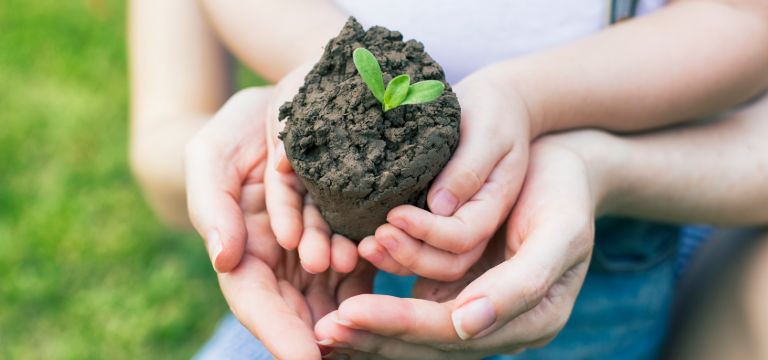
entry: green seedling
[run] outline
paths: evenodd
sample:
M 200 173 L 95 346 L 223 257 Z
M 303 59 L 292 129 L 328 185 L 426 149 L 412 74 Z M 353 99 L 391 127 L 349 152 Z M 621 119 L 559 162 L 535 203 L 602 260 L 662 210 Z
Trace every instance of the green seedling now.
M 361 77 L 376 99 L 381 103 L 384 113 L 401 105 L 426 103 L 435 100 L 443 93 L 445 86 L 441 81 L 433 80 L 424 80 L 410 85 L 410 77 L 406 74 L 399 75 L 390 80 L 385 90 L 383 78 L 380 66 L 373 54 L 368 50 L 364 48 L 356 48 L 353 53 L 353 61 Z

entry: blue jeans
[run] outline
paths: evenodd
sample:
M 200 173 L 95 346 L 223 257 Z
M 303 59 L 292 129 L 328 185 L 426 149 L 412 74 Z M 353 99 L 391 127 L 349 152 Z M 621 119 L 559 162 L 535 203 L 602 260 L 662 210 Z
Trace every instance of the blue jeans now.
M 679 234 L 679 229 L 673 226 L 648 223 L 625 219 L 600 219 L 598 223 L 592 262 L 568 323 L 556 338 L 548 345 L 540 349 L 531 349 L 514 356 L 498 356 L 493 359 L 527 360 L 532 359 L 651 359 L 656 358 L 666 331 L 675 282 L 675 264 Z M 213 337 L 197 355 L 196 359 L 267 359 L 272 358 L 264 347 L 229 314 L 222 322 Z M 410 277 L 400 277 L 380 272 L 375 281 L 375 292 L 407 297 L 414 279 Z

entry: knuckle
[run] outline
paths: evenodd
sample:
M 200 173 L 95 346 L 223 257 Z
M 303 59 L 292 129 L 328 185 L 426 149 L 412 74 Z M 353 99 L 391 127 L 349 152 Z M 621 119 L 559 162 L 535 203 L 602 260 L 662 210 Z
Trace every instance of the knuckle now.
M 544 280 L 537 278 L 532 278 L 531 280 L 522 285 L 522 298 L 525 304 L 526 310 L 529 310 L 536 306 L 542 300 L 546 293 L 548 289 L 547 284 Z
M 465 164 L 457 164 L 454 171 L 453 184 L 454 189 L 460 197 L 463 195 L 470 196 L 473 194 L 465 194 L 479 188 L 484 182 L 482 178 L 477 170 Z
M 463 265 L 458 264 L 454 264 L 446 269 L 438 269 L 442 281 L 446 281 L 451 282 L 459 280 L 465 275 L 466 271 Z
M 412 271 L 415 271 L 416 268 L 420 268 L 422 264 L 420 264 L 419 259 L 418 252 L 405 251 L 399 250 L 401 251 L 397 251 L 397 254 L 393 254 L 393 256 L 397 256 L 398 262 L 403 266 L 407 268 Z

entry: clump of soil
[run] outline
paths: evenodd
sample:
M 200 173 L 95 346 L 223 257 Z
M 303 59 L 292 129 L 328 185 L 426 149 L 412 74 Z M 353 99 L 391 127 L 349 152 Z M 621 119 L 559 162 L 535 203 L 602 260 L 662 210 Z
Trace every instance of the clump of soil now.
M 459 134 L 460 108 L 456 96 L 446 82 L 442 68 L 425 52 L 423 44 L 414 40 L 403 41 L 401 33 L 377 26 L 365 31 L 354 18 L 350 18 L 338 36 L 329 41 L 320 60 L 305 78 L 305 82 L 296 96 L 280 108 L 280 119 L 286 119 L 286 126 L 281 134 L 289 160 L 332 230 L 355 240 L 372 235 L 377 227 L 386 222 L 386 212 L 399 205 L 410 204 L 425 208 L 427 187 L 447 162 L 458 144 Z M 363 82 L 353 63 L 352 52 L 359 47 L 365 47 L 373 53 L 381 65 L 385 84 L 394 76 L 407 73 L 413 81 L 438 80 L 446 84 L 446 91 L 436 101 L 415 105 L 404 105 L 386 112 Z

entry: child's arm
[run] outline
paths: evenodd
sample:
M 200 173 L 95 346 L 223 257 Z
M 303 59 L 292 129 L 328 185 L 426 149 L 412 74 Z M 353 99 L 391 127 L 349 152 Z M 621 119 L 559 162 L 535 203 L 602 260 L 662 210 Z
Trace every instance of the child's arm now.
M 484 245 L 512 206 L 525 173 L 529 140 L 544 133 L 583 127 L 598 127 L 615 131 L 636 131 L 661 127 L 726 108 L 752 97 L 768 86 L 768 3 L 752 0 L 730 1 L 691 1 L 675 3 L 655 14 L 631 20 L 568 46 L 489 66 L 469 76 L 455 87 L 462 106 L 461 140 L 457 151 L 430 188 L 428 203 L 432 213 L 408 206 L 396 208 L 388 216 L 389 225 L 381 228 L 375 240 L 361 243 L 361 255 L 388 271 L 413 272 L 426 276 L 445 275 L 445 268 L 460 269 L 442 279 L 456 278 L 478 258 Z M 402 241 L 424 240 L 423 248 L 441 260 L 427 267 L 411 253 L 402 253 Z
M 747 100 L 768 86 L 768 2 L 755 0 L 719 1 L 692 1 L 677 2 L 658 12 L 614 26 L 591 37 L 568 46 L 497 64 L 484 69 L 513 95 L 519 93 L 526 103 L 530 114 L 532 138 L 547 132 L 584 127 L 596 127 L 618 131 L 634 131 L 658 127 L 708 114 Z

